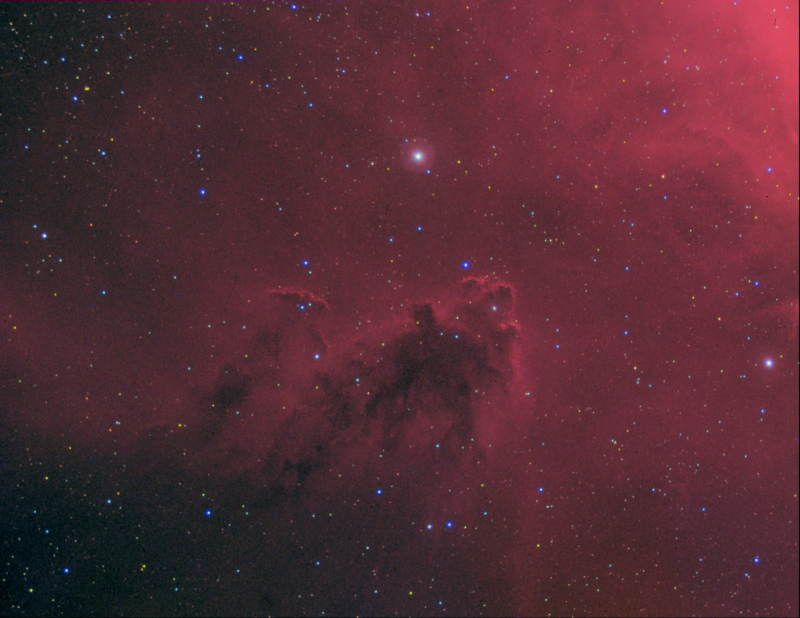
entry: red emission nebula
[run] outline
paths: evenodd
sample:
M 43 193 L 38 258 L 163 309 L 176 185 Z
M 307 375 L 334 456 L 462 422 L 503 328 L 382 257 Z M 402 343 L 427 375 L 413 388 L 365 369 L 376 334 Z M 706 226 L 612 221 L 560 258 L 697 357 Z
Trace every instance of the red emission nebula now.
M 11 616 L 407 615 L 412 616 L 798 616 L 798 3 L 742 0 L 469 2 L 5 3 L 0 8 L 0 614 Z

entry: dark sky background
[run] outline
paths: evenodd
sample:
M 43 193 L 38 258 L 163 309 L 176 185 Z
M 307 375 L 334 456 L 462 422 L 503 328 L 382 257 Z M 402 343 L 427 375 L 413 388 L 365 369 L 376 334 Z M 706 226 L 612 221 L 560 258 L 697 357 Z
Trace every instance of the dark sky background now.
M 2 4 L 0 16 L 0 613 L 7 615 L 798 615 L 798 4 L 793 2 L 465 2 L 430 3 Z

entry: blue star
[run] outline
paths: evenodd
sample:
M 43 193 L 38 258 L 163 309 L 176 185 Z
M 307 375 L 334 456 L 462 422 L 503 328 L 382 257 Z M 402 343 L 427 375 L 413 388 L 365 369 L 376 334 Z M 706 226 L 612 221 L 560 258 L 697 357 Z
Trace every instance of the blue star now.
M 668 109 L 666 107 L 661 109 L 662 113 L 662 114 L 666 114 L 668 113 Z
M 208 509 L 207 509 L 204 514 L 207 517 L 211 517 L 213 513 L 212 514 L 212 510 Z
M 199 191 L 199 193 L 201 196 L 205 196 L 207 192 L 205 188 L 201 188 Z
M 461 263 L 463 269 L 468 269 L 470 268 L 470 262 L 466 261 L 465 261 Z

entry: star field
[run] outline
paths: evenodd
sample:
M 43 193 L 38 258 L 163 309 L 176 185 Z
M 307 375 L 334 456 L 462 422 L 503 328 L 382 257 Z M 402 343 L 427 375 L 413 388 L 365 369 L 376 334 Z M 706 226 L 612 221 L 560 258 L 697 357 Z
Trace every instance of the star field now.
M 526 615 L 798 616 L 798 5 L 712 1 L 697 5 L 588 2 L 5 4 L 0 7 L 0 434 L 1 443 L 0 614 L 59 615 Z

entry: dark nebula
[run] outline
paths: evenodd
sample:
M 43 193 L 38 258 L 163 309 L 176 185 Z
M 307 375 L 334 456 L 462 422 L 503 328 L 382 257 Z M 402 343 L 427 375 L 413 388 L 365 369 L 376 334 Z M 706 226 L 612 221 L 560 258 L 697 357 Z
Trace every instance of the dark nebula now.
M 474 615 L 798 616 L 798 5 L 755 2 L 649 3 L 549 1 L 520 3 L 7 3 L 0 6 L 0 539 L 0 614 L 12 616 L 235 615 Z

